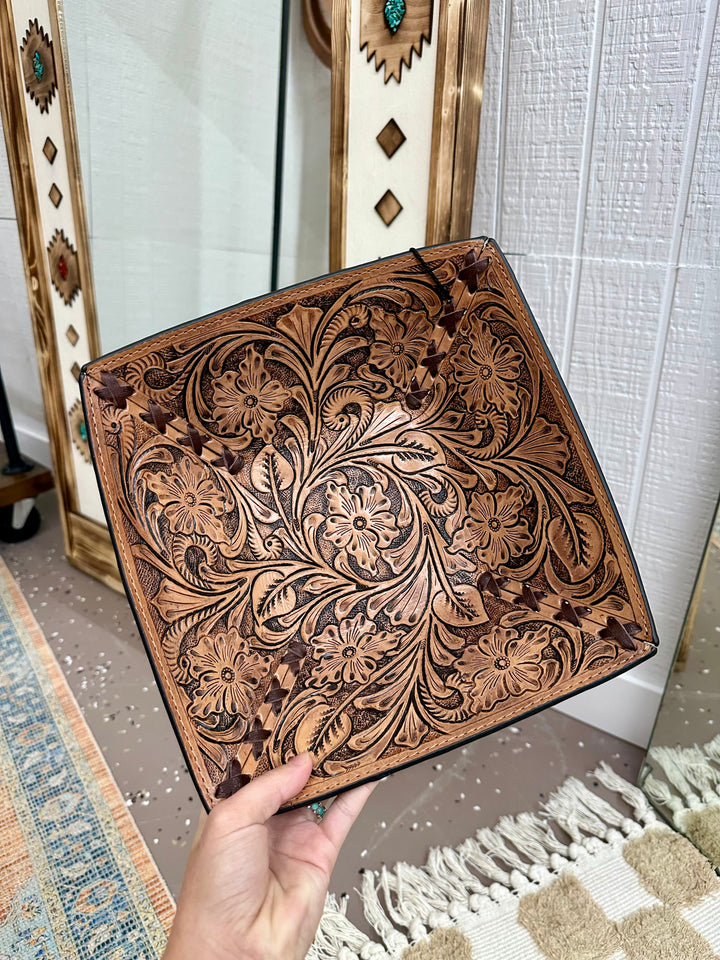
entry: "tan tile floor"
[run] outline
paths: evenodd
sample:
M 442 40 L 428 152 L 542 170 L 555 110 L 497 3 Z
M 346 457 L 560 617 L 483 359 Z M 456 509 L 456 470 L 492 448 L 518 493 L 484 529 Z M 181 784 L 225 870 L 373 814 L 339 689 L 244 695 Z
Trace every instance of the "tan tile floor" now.
M 35 613 L 137 822 L 172 892 L 178 893 L 187 854 L 201 808 L 165 711 L 126 599 L 74 569 L 65 561 L 54 493 L 48 493 L 37 501 L 44 523 L 34 539 L 19 545 L 0 544 L 0 551 Z M 423 864 L 430 846 L 459 843 L 479 827 L 493 825 L 501 815 L 536 809 L 550 790 L 569 775 L 583 777 L 602 759 L 610 761 L 618 772 L 634 781 L 642 758 L 642 750 L 551 710 L 470 745 L 395 775 L 378 786 L 344 848 L 333 877 L 332 888 L 338 893 L 357 887 L 359 870 L 399 861 Z

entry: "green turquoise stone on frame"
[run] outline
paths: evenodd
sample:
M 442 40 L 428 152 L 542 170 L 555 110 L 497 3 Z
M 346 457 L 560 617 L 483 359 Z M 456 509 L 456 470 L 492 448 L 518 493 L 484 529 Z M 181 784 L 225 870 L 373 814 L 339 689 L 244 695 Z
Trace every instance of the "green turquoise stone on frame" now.
M 36 50 L 33 57 L 33 68 L 36 79 L 39 81 L 41 80 L 44 73 L 44 67 L 39 54 Z
M 87 442 L 88 437 L 87 428 L 84 421 L 79 424 L 79 432 L 81 437 L 83 441 Z
M 405 15 L 406 9 L 405 0 L 386 0 L 384 8 L 384 16 L 385 22 L 388 28 L 393 35 L 397 32 Z

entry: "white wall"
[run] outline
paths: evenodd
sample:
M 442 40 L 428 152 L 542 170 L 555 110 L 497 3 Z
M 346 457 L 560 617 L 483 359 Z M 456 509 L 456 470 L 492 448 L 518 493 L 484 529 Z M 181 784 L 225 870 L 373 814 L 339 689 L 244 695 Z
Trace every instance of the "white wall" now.
M 232 0 L 215 0 L 211 3 L 178 4 L 173 0 L 131 0 L 122 4 L 89 0 L 66 0 L 65 21 L 86 196 L 102 350 L 115 349 L 150 334 L 267 291 L 270 278 L 281 0 L 259 3 L 250 10 Z
M 600 461 L 635 551 L 661 639 L 660 653 L 652 662 L 571 704 L 567 710 L 641 743 L 647 736 L 671 661 L 720 485 L 720 125 L 720 29 L 717 0 L 493 0 L 491 15 L 472 232 L 493 235 L 508 254 L 537 320 L 553 350 Z
M 283 287 L 327 273 L 329 260 L 330 103 L 331 89 L 331 72 L 312 51 L 305 36 L 300 3 L 292 3 L 288 49 L 286 119 L 280 252 L 278 286 Z

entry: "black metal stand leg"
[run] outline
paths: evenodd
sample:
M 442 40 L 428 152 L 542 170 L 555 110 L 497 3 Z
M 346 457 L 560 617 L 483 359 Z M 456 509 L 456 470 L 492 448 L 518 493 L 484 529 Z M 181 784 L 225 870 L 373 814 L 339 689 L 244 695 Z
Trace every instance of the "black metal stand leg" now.
M 3 436 L 8 459 L 8 463 L 1 468 L 4 475 L 14 475 L 24 473 L 32 469 L 34 464 L 21 456 L 17 443 L 1 372 L 0 370 L 0 426 Z

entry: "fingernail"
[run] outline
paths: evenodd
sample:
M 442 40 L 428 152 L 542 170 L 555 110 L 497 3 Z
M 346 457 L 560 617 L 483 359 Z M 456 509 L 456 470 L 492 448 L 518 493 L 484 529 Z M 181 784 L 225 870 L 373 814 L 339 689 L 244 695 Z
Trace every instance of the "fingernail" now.
M 311 754 L 307 751 L 295 756 L 288 761 L 288 765 L 296 765 L 298 766 L 306 764 L 308 758 L 312 759 Z

